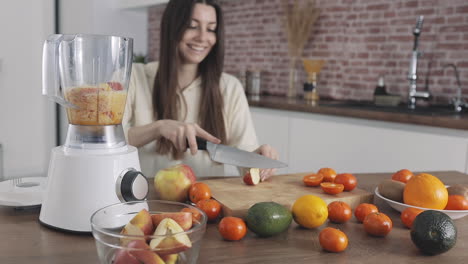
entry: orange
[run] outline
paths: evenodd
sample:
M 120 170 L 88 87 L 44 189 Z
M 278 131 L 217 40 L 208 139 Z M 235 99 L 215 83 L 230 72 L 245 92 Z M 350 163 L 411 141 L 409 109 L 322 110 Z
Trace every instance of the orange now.
M 196 206 L 202 210 L 203 211 L 204 211 L 208 218 L 208 221 L 211 221 L 216 220 L 220 213 L 221 209 L 221 205 L 216 200 L 212 199 L 204 199 L 206 200 L 201 200 L 196 203 Z
M 323 179 L 323 175 L 319 174 L 310 174 L 303 177 L 303 182 L 306 186 L 310 187 L 319 186 Z
M 323 182 L 334 182 L 334 180 L 337 174 L 335 170 L 331 168 L 322 168 L 316 173 L 323 175 L 324 179 L 323 178 Z
M 414 176 L 412 172 L 409 170 L 407 169 L 403 169 L 398 171 L 392 175 L 392 180 L 403 182 L 403 183 L 407 183 L 409 179 L 410 179 Z
M 416 218 L 417 214 L 418 216 L 421 212 L 425 211 L 424 210 L 416 208 L 410 207 L 408 207 L 401 213 L 400 218 L 402 222 L 406 227 L 411 229 L 415 218 Z
M 331 195 L 337 194 L 343 192 L 344 188 L 344 186 L 343 184 L 339 184 L 328 182 L 322 182 L 320 185 L 323 191 L 328 194 L 333 194 Z
M 365 203 L 360 203 L 355 209 L 354 215 L 359 222 L 363 222 L 365 218 L 369 213 L 378 212 L 378 208 L 373 204 Z
M 352 174 L 348 173 L 343 173 L 337 175 L 334 181 L 334 183 L 339 184 L 343 184 L 344 186 L 344 191 L 352 191 L 357 185 L 357 181 L 356 177 Z
M 247 232 L 247 228 L 245 223 L 241 218 L 235 217 L 225 217 L 221 219 L 221 220 L 218 227 L 219 232 L 224 239 L 231 241 L 236 241 L 241 239 L 245 236 Z
M 337 229 L 329 227 L 326 227 L 320 232 L 319 237 L 319 242 L 322 248 L 327 251 L 334 252 L 341 252 L 345 250 L 347 248 L 348 244 L 348 239 L 345 233 Z
M 350 207 L 347 203 L 340 201 L 335 201 L 329 204 L 328 205 L 328 218 L 331 222 L 338 223 L 344 223 L 349 220 L 352 216 L 352 211 Z
M 190 186 L 189 191 L 189 198 L 193 203 L 197 203 L 198 201 L 211 198 L 211 191 L 208 185 L 204 183 L 200 182 L 195 182 Z
M 468 210 L 468 201 L 464 196 L 460 195 L 449 195 L 448 200 L 448 202 L 444 210 Z
M 436 177 L 430 174 L 422 173 L 412 177 L 406 184 L 404 190 L 403 197 L 404 203 L 415 206 L 420 207 L 434 209 L 443 209 L 446 207 L 448 200 L 448 192 L 444 184 Z
M 375 236 L 386 236 L 392 229 L 393 225 L 392 221 L 388 216 L 383 213 L 377 212 L 373 212 L 375 213 L 371 213 L 366 216 L 363 222 L 364 228 L 367 233 L 372 235 Z

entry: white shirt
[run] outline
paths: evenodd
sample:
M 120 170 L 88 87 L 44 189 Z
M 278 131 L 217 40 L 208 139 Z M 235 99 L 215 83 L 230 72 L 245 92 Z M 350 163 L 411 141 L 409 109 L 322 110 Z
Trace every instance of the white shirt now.
M 242 86 L 238 79 L 229 74 L 223 73 L 220 82 L 220 87 L 224 102 L 223 111 L 227 137 L 225 144 L 248 151 L 252 151 L 258 148 L 258 144 L 247 100 Z M 158 66 L 157 61 L 147 64 L 133 63 L 129 87 L 125 112 L 122 124 L 128 142 L 128 128 L 135 126 L 143 126 L 155 121 L 152 104 L 152 94 L 154 81 Z M 212 161 L 206 151 L 199 151 L 194 156 L 187 150 L 182 160 L 173 160 L 171 154 L 163 155 L 156 153 L 156 145 L 154 141 L 138 148 L 141 168 L 144 175 L 148 177 L 154 177 L 159 170 L 181 163 L 189 165 L 194 171 L 197 177 L 222 176 L 240 175 L 233 166 L 229 166 Z M 185 99 L 186 105 L 182 103 L 178 120 L 190 123 L 199 123 L 199 111 L 201 91 L 201 79 L 197 78 L 187 88 L 182 91 L 182 95 Z

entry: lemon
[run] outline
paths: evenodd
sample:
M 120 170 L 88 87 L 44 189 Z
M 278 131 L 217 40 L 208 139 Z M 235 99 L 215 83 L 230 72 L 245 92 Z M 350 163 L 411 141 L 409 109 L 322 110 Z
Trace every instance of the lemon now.
M 315 228 L 323 224 L 327 220 L 328 216 L 328 211 L 326 202 L 322 199 L 314 195 L 304 195 L 295 201 L 292 207 L 292 212 L 294 221 L 301 226 L 307 228 Z

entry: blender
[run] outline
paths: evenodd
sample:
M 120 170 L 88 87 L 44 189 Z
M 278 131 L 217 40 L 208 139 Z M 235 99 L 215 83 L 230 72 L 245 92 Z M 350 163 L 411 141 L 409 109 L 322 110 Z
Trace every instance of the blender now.
M 133 40 L 125 37 L 77 34 L 73 35 L 54 34 L 48 37 L 44 44 L 43 55 L 43 94 L 66 108 L 69 124 L 66 139 L 64 145 L 53 148 L 48 169 L 48 180 L 39 218 L 40 223 L 48 227 L 64 231 L 83 233 L 91 232 L 90 218 L 93 213 L 102 207 L 117 203 L 144 200 L 148 192 L 148 182 L 145 176 L 141 173 L 138 153 L 135 147 L 126 144 L 122 123 L 131 71 Z

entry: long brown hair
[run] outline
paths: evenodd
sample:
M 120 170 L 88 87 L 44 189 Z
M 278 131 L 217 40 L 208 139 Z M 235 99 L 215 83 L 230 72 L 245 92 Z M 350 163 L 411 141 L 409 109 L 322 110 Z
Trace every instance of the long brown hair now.
M 156 120 L 167 119 L 175 120 L 178 118 L 182 99 L 177 93 L 178 87 L 178 69 L 180 60 L 178 49 L 178 45 L 191 22 L 192 14 L 195 4 L 200 3 L 211 6 L 215 9 L 217 21 L 216 32 L 216 42 L 207 56 L 198 66 L 198 74 L 201 78 L 201 82 L 202 90 L 198 122 L 201 127 L 224 142 L 226 141 L 226 130 L 224 122 L 223 109 L 224 104 L 220 89 L 220 79 L 223 71 L 224 59 L 224 24 L 222 11 L 216 0 L 171 0 L 168 4 L 163 14 L 161 22 L 159 65 L 154 84 L 153 96 L 152 100 L 153 104 L 154 116 Z M 171 153 L 174 159 L 178 159 L 182 158 L 184 152 L 178 152 L 172 142 L 164 138 L 162 138 L 157 141 L 156 151 L 161 154 Z

